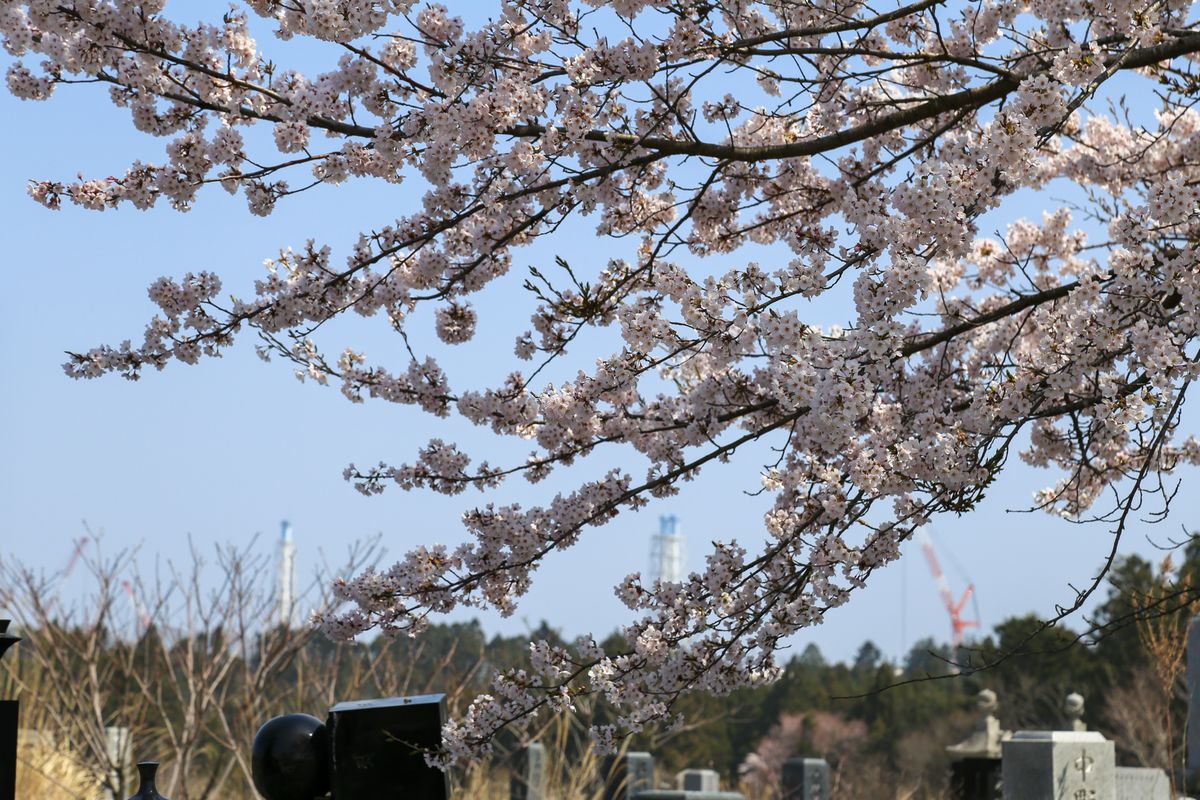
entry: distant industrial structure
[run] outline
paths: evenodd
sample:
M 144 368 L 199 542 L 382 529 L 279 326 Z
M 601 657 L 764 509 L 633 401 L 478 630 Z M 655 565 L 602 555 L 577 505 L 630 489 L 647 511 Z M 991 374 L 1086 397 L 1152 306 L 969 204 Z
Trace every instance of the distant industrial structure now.
M 928 532 L 923 528 L 919 528 L 917 534 L 923 551 L 938 592 L 949 616 L 951 625 L 951 653 L 953 659 L 964 642 L 966 629 L 980 627 L 979 619 L 968 619 L 963 616 L 964 608 L 974 595 L 974 585 L 969 583 L 961 597 L 956 601 L 950 588 Z
M 295 593 L 295 555 L 296 551 L 290 523 L 284 519 L 281 524 L 281 535 L 279 545 L 279 570 L 278 575 L 279 623 L 282 627 L 289 628 L 293 625 L 294 619 Z
M 660 519 L 660 528 L 658 533 L 652 537 L 649 575 L 651 581 L 658 580 L 669 582 L 678 582 L 684 579 L 684 537 L 678 533 L 678 518 L 673 515 L 662 515 Z

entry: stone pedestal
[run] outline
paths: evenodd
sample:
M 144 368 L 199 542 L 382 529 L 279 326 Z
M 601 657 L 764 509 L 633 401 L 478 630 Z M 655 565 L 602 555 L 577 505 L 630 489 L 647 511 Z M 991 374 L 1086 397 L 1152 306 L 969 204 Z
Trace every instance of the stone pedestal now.
M 1002 744 L 1002 779 L 1004 800 L 1116 800 L 1116 789 L 1114 744 L 1095 732 L 1055 731 L 1019 731 Z
M 812 758 L 792 758 L 784 761 L 781 774 L 781 800 L 827 800 L 830 793 L 830 767 L 824 759 Z

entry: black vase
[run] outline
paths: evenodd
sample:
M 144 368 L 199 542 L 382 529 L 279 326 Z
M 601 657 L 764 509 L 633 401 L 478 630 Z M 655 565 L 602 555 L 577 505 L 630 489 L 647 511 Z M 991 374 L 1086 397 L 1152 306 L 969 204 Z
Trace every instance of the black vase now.
M 155 777 L 159 762 L 147 761 L 137 763 L 140 783 L 138 792 L 128 800 L 168 800 L 157 792 L 155 784 Z

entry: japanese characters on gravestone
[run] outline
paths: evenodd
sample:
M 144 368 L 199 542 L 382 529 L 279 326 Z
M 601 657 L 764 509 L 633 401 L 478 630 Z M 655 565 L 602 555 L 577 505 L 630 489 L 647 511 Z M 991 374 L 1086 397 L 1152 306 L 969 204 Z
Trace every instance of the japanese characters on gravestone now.
M 830 767 L 824 759 L 812 758 L 791 758 L 784 761 L 781 771 L 781 800 L 828 800 L 830 789 Z
M 1114 743 L 1096 732 L 1058 731 L 1019 731 L 1002 744 L 1002 776 L 1003 796 L 1005 800 L 1116 800 L 1115 758 Z
M 546 777 L 546 758 L 544 745 L 538 743 L 531 743 L 516 753 L 510 780 L 510 800 L 543 800 L 545 795 Z

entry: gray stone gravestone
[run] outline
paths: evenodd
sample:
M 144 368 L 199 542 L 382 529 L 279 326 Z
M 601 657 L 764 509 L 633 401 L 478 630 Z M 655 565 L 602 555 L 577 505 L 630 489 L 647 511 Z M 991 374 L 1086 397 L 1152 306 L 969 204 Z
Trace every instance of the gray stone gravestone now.
M 644 752 L 629 752 L 621 756 L 607 756 L 602 763 L 603 800 L 631 800 L 636 793 L 654 790 L 654 764 L 652 754 Z
M 544 745 L 532 742 L 517 753 L 510 781 L 510 800 L 541 800 L 545 797 L 546 777 L 546 758 Z
M 685 769 L 676 775 L 676 788 L 685 791 L 713 793 L 720 791 L 719 782 L 719 775 L 715 770 L 705 769 Z
M 333 797 L 346 800 L 362 798 L 418 798 L 422 800 L 449 800 L 448 774 L 426 765 L 424 754 L 441 748 L 441 729 L 446 717 L 445 694 L 344 702 L 331 707 L 327 724 L 332 770 L 331 781 Z
M 824 759 L 812 758 L 791 758 L 784 761 L 781 773 L 781 800 L 827 800 L 830 792 L 830 767 Z
M 1115 758 L 1114 744 L 1096 732 L 1056 731 L 1019 731 L 1002 744 L 1002 784 L 1004 800 L 1116 800 Z
M 1117 800 L 1171 800 L 1169 779 L 1165 771 L 1160 769 L 1148 768 L 1116 767 L 1115 771 Z
M 1188 708 L 1186 750 L 1186 773 L 1188 789 L 1195 791 L 1200 785 L 1200 612 L 1190 622 L 1186 654 L 1186 674 L 1188 698 Z

